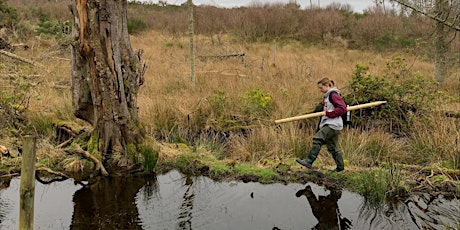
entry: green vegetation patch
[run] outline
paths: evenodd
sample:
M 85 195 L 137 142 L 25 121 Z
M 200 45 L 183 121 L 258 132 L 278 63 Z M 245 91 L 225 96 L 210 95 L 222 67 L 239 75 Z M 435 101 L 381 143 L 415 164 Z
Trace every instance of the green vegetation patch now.
M 264 183 L 269 183 L 274 181 L 278 176 L 278 174 L 272 170 L 259 167 L 254 165 L 248 164 L 240 164 L 235 166 L 235 171 L 237 175 L 242 176 L 249 176 L 247 175 L 254 176 L 261 178 L 259 182 Z
M 381 206 L 388 199 L 394 199 L 394 198 L 407 196 L 408 192 L 408 188 L 404 185 L 401 170 L 395 167 L 390 167 L 388 168 L 372 168 L 368 170 L 364 170 L 349 172 L 345 174 L 331 174 L 330 176 L 346 181 L 346 182 L 351 189 L 361 195 L 366 199 L 366 202 L 374 206 Z

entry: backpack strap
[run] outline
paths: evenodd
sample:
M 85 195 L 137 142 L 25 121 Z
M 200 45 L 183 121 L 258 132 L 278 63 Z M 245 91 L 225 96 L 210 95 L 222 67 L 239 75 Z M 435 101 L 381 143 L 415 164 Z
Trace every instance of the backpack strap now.
M 331 95 L 334 93 L 336 93 L 340 96 L 342 95 L 336 91 L 331 92 L 328 96 L 328 100 L 333 104 L 335 103 L 332 101 L 332 99 Z

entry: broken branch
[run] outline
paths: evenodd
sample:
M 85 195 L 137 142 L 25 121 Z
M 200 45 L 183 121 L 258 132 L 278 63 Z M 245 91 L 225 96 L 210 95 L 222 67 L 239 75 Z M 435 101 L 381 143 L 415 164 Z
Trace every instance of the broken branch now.
M 40 64 L 36 63 L 33 61 L 23 57 L 21 57 L 15 54 L 8 52 L 4 50 L 0 50 L 0 54 L 2 54 L 9 57 L 26 63 L 36 66 L 43 66 Z
M 95 169 L 96 171 L 100 171 L 102 175 L 107 176 L 109 175 L 105 168 L 99 160 L 93 156 L 88 152 L 84 150 L 77 144 L 72 144 L 72 148 L 75 153 L 79 154 L 95 163 Z

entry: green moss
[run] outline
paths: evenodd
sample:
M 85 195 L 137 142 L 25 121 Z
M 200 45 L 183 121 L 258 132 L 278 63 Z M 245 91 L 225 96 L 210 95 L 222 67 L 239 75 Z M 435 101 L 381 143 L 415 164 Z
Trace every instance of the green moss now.
M 100 142 L 98 133 L 96 132 L 94 132 L 91 136 L 87 143 L 87 151 L 91 154 L 95 156 L 97 155 L 101 155 L 99 153 L 99 146 Z
M 217 161 L 210 165 L 210 175 L 213 176 L 221 176 L 229 174 L 232 172 L 232 169 L 227 165 L 223 163 Z
M 434 176 L 429 180 L 433 183 L 440 183 L 451 180 L 446 176 L 444 175 L 436 175 Z
M 202 164 L 200 158 L 198 154 L 186 153 L 187 154 L 182 154 L 179 156 L 178 157 L 175 162 L 177 167 L 180 169 L 185 169 L 190 168 L 191 165 L 195 166 L 200 165 L 198 166 L 202 166 Z
M 278 175 L 277 174 L 277 173 L 270 169 L 261 168 L 254 165 L 246 164 L 235 165 L 235 170 L 238 175 L 243 176 L 251 175 L 252 176 L 256 176 L 260 178 L 260 182 L 263 183 L 269 183 L 275 180 Z

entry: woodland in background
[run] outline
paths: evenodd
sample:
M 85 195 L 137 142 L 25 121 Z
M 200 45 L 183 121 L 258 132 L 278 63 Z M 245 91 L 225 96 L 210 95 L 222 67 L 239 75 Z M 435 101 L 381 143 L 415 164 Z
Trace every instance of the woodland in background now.
M 222 34 L 232 34 L 234 38 L 246 42 L 272 42 L 276 41 L 281 42 L 292 39 L 308 44 L 318 44 L 343 46 L 354 49 L 374 49 L 379 50 L 392 48 L 397 49 L 411 47 L 425 43 L 433 30 L 434 23 L 429 19 L 416 13 L 398 12 L 377 6 L 362 13 L 353 13 L 349 5 L 333 4 L 321 9 L 300 9 L 300 5 L 293 3 L 287 4 L 277 4 L 255 5 L 248 7 L 226 9 L 209 6 L 200 6 L 195 8 L 195 33 L 214 37 L 217 44 Z M 58 30 L 60 26 L 65 34 L 71 12 L 67 8 L 68 2 L 64 0 L 53 1 L 39 0 L 32 1 L 22 0 L 9 0 L 8 5 L 17 9 L 22 12 L 20 16 L 16 13 L 17 17 L 11 18 L 9 24 L 16 21 L 17 25 L 12 28 L 15 33 L 16 39 L 23 40 L 36 32 L 45 34 L 62 32 Z M 137 33 L 148 30 L 155 30 L 172 37 L 178 37 L 186 35 L 188 31 L 188 6 L 146 4 L 135 2 L 130 2 L 128 10 L 130 24 L 129 28 L 131 33 Z M 36 24 L 49 31 L 36 31 L 34 27 Z M 418 50 L 428 55 L 429 50 Z

